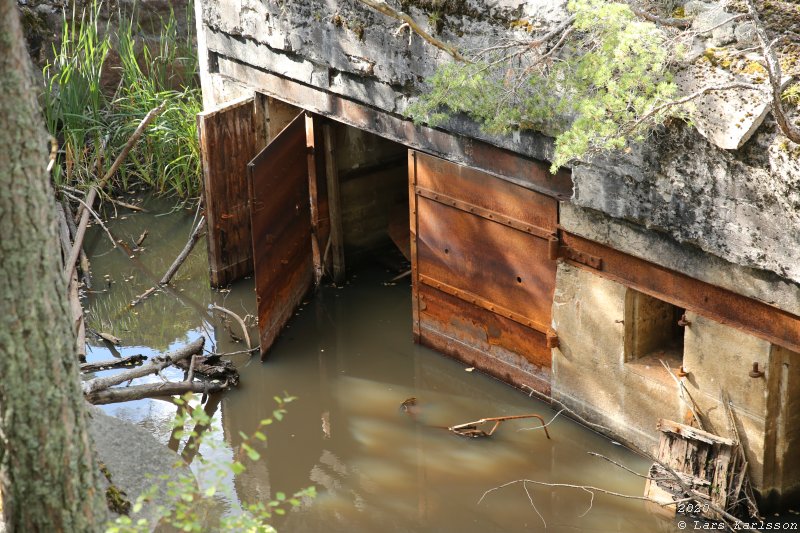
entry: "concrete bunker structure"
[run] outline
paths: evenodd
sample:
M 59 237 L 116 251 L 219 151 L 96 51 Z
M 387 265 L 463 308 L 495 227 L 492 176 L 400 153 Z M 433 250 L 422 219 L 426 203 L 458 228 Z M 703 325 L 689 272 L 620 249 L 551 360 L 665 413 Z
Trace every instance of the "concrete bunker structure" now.
M 557 401 L 631 445 L 653 454 L 658 444 L 657 421 L 662 417 L 686 423 L 692 409 L 699 410 L 708 430 L 729 438 L 731 431 L 725 403 L 729 403 L 756 488 L 766 503 L 778 505 L 800 495 L 800 224 L 798 162 L 780 151 L 780 136 L 768 121 L 738 150 L 723 149 L 688 126 L 676 126 L 629 154 L 615 154 L 550 175 L 547 168 L 553 140 L 532 132 L 492 138 L 461 116 L 437 129 L 412 124 L 403 111 L 446 55 L 419 39 L 397 34 L 397 22 L 349 0 L 274 2 L 264 0 L 197 1 L 196 9 L 205 112 L 199 116 L 212 284 L 223 285 L 255 271 L 262 349 L 266 352 L 304 294 L 329 271 L 340 276 L 345 255 L 390 237 L 401 246 L 405 234 L 412 271 L 413 334 L 416 340 L 536 396 Z M 530 17 L 552 22 L 564 14 L 561 2 L 444 2 L 442 39 L 465 47 L 510 30 L 510 21 Z M 429 21 L 430 2 L 404 2 L 416 20 Z

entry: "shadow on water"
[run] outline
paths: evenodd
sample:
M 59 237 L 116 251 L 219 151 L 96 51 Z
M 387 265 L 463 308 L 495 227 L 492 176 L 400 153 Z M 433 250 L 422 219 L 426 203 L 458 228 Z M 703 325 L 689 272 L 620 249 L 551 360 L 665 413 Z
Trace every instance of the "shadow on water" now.
M 263 459 L 230 481 L 233 497 L 219 497 L 217 513 L 236 512 L 240 502 L 254 502 L 315 485 L 319 496 L 274 522 L 281 531 L 500 531 L 541 530 L 545 521 L 548 531 L 673 531 L 673 524 L 650 513 L 643 502 L 574 489 L 527 485 L 532 505 L 521 484 L 490 493 L 478 504 L 484 491 L 522 477 L 542 482 L 591 485 L 630 495 L 642 495 L 643 480 L 587 453 L 597 452 L 644 473 L 650 463 L 561 416 L 550 425 L 551 441 L 539 430 L 523 431 L 540 424 L 536 420 L 506 421 L 491 439 L 466 439 L 431 426 L 446 426 L 486 417 L 537 412 L 549 421 L 556 413 L 546 405 L 476 371 L 467 373 L 463 365 L 412 343 L 409 282 L 386 283 L 395 275 L 383 265 L 365 263 L 343 288 L 325 287 L 303 304 L 263 363 L 244 354 L 231 357 L 241 370 L 241 387 L 222 396 L 214 423 L 219 446 L 201 448 L 203 456 L 231 459 L 240 441 L 239 432 L 251 433 L 275 408 L 274 396 L 286 392 L 297 397 L 283 422 L 269 427 L 269 443 L 261 450 Z M 243 316 L 254 313 L 253 280 L 243 280 L 226 291 L 209 290 L 204 242 L 200 242 L 175 279 L 176 295 L 158 294 L 130 311 L 126 304 L 152 284 L 145 271 L 157 279 L 167 268 L 190 235 L 194 211 L 174 211 L 167 201 L 149 199 L 146 213 L 127 213 L 110 221 L 109 227 L 117 239 L 133 242 L 146 228 L 149 233 L 143 250 L 133 251 L 138 267 L 94 227 L 88 242 L 96 291 L 87 296 L 89 326 L 121 337 L 120 355 L 159 353 L 205 335 L 223 352 L 241 350 L 244 344 L 234 341 L 222 321 L 204 312 L 211 303 L 228 307 Z M 167 445 L 176 408 L 170 403 L 153 399 L 104 407 L 108 413 L 144 426 Z M 416 422 L 398 410 L 402 400 L 418 397 L 420 415 Z M 109 347 L 90 338 L 89 360 L 110 358 Z M 182 380 L 182 373 L 173 369 L 166 375 Z

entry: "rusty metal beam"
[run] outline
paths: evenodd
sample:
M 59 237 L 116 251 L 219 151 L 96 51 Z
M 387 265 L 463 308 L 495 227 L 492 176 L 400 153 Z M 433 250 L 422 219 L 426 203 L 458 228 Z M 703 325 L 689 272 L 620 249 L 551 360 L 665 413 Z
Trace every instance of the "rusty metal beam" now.
M 468 202 L 460 200 L 446 194 L 438 192 L 417 186 L 415 191 L 419 196 L 465 211 L 483 218 L 544 239 L 548 239 L 553 235 L 552 230 L 545 229 L 505 215 L 496 211 L 484 208 Z
M 533 319 L 512 311 L 503 306 L 486 299 L 469 291 L 461 289 L 426 275 L 419 275 L 420 282 L 449 294 L 463 301 L 492 312 L 498 315 L 502 316 L 520 324 L 531 328 L 542 333 L 548 333 L 548 326 Z
M 549 172 L 549 164 L 543 161 L 526 157 L 482 141 L 432 128 L 417 125 L 401 116 L 382 111 L 375 108 L 274 74 L 217 53 L 218 75 L 240 80 L 247 79 L 258 91 L 293 105 L 419 150 L 442 157 L 454 162 L 474 167 L 504 180 L 565 201 L 572 196 L 572 186 L 571 171 L 562 169 L 555 176 Z
M 560 234 L 562 243 L 575 252 L 602 259 L 599 269 L 568 258 L 564 259 L 572 265 L 591 270 L 599 275 L 721 323 L 740 329 L 758 337 L 796 352 L 800 352 L 800 318 L 763 302 L 749 298 L 632 256 L 562 230 Z

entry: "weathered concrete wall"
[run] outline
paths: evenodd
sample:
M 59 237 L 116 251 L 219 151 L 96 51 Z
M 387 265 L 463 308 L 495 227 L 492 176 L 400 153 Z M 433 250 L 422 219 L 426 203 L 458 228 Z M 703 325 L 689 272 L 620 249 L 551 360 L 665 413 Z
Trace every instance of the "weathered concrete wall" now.
M 680 363 L 662 353 L 626 362 L 625 357 L 626 330 L 636 327 L 626 310 L 626 297 L 632 289 L 598 276 L 587 270 L 559 263 L 553 310 L 553 326 L 559 335 L 560 347 L 553 350 L 553 397 L 589 420 L 601 424 L 630 443 L 647 452 L 654 453 L 659 439 L 656 423 L 660 417 L 688 423 L 690 415 L 689 405 L 680 399 L 675 380 L 660 366 L 659 359 L 665 359 L 674 370 Z M 731 403 L 738 430 L 745 447 L 754 485 L 765 491 L 784 490 L 797 484 L 797 464 L 785 453 L 788 447 L 798 447 L 797 433 L 774 413 L 768 413 L 768 384 L 776 396 L 782 388 L 771 384 L 790 357 L 776 360 L 780 351 L 767 342 L 688 311 L 685 316 L 691 324 L 685 328 L 682 363 L 688 375 L 684 380 L 688 391 L 697 404 L 707 430 L 722 436 L 732 437 L 722 397 L 723 392 Z M 785 378 L 785 389 L 797 394 L 797 370 L 793 368 Z M 748 375 L 754 361 L 767 372 L 765 377 L 753 378 Z M 768 439 L 768 425 L 774 435 L 781 434 L 779 445 Z M 789 472 L 785 481 L 780 476 L 782 471 Z M 773 410 L 781 402 L 773 399 Z M 793 469 L 783 465 L 793 463 Z
M 402 115 L 412 98 L 424 90 L 424 80 L 435 72 L 436 67 L 451 59 L 446 53 L 433 47 L 415 35 L 409 38 L 407 30 L 396 32 L 401 23 L 373 11 L 355 0 L 311 0 L 303 2 L 274 2 L 266 0 L 227 0 L 223 2 L 199 2 L 199 42 L 210 54 L 206 65 L 201 58 L 201 68 L 209 73 L 203 77 L 204 92 L 211 93 L 219 83 L 211 80 L 219 73 L 230 76 L 232 63 L 254 69 L 245 75 L 241 68 L 235 76 L 257 88 L 258 71 L 272 73 L 366 104 L 393 115 Z M 551 22 L 563 19 L 566 12 L 562 1 L 534 3 L 517 0 L 504 0 L 488 3 L 477 0 L 458 0 L 443 2 L 424 0 L 410 0 L 401 6 L 439 39 L 465 47 L 481 46 L 506 33 L 510 23 L 521 18 L 537 16 Z M 471 121 L 456 117 L 442 128 L 471 137 L 482 139 L 533 157 L 545 159 L 552 149 L 552 142 L 543 136 L 527 133 L 504 137 L 493 137 L 484 133 Z M 211 97 L 206 103 L 210 106 L 225 100 Z
M 741 150 L 733 151 L 718 149 L 688 126 L 676 125 L 662 132 L 633 154 L 619 154 L 598 159 L 594 163 L 575 166 L 573 170 L 575 189 L 573 201 L 576 205 L 594 209 L 666 234 L 679 242 L 690 244 L 732 263 L 773 272 L 800 284 L 800 159 L 797 152 L 767 124 Z
M 770 502 L 777 505 L 800 501 L 800 354 L 775 346 L 772 350 L 769 370 L 767 374 L 768 386 L 767 407 L 768 411 L 767 436 L 766 448 L 768 452 L 765 458 L 764 488 L 774 491 L 766 496 Z
M 785 279 L 770 271 L 744 267 L 722 259 L 715 255 L 703 252 L 700 248 L 678 241 L 665 232 L 651 230 L 641 225 L 613 217 L 596 210 L 579 207 L 571 203 L 561 202 L 559 215 L 561 226 L 568 231 L 648 261 L 659 264 L 697 279 L 770 304 L 800 317 L 800 284 Z
M 769 271 L 800 284 L 800 165 L 796 148 L 777 135 L 771 117 L 739 151 L 719 149 L 691 128 L 676 124 L 649 139 L 644 149 L 630 156 L 615 156 L 574 167 L 575 203 L 662 232 L 678 242 L 690 244 L 734 264 Z M 424 80 L 450 57 L 406 30 L 397 33 L 399 22 L 372 11 L 355 0 L 312 0 L 305 2 L 270 2 L 266 0 L 227 0 L 223 2 L 200 2 L 201 37 L 210 54 L 203 86 L 207 93 L 223 99 L 243 88 L 224 79 L 231 77 L 257 88 L 261 73 L 269 73 L 365 104 L 393 116 L 402 116 L 411 100 L 424 90 Z M 462 48 L 480 47 L 521 30 L 509 30 L 509 23 L 524 18 L 550 25 L 566 17 L 565 2 L 556 0 L 545 2 L 456 0 L 438 3 L 427 0 L 399 0 L 392 4 L 407 11 L 436 37 Z M 463 117 L 454 117 L 443 129 L 471 138 L 481 139 L 528 156 L 546 159 L 552 152 L 552 143 L 545 137 L 529 133 L 491 137 Z M 748 38 L 732 22 L 706 35 L 708 42 L 698 41 L 698 57 L 709 46 L 717 46 Z M 720 9 L 697 2 L 698 25 L 727 14 Z M 755 276 L 763 285 L 764 276 Z

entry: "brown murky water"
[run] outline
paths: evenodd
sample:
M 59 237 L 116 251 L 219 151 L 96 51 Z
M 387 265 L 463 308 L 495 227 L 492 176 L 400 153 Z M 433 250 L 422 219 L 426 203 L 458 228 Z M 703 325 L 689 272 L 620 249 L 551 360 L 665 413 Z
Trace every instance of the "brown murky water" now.
M 343 288 L 325 287 L 299 311 L 264 363 L 245 355 L 231 356 L 241 371 L 241 387 L 224 395 L 215 416 L 213 444 L 200 449 L 204 457 L 231 459 L 240 441 L 239 431 L 250 433 L 275 407 L 274 396 L 286 392 L 297 397 L 282 423 L 270 426 L 261 461 L 227 482 L 231 493 L 216 496 L 212 513 L 236 513 L 242 502 L 253 502 L 314 485 L 319 496 L 273 522 L 279 530 L 292 532 L 457 531 L 541 531 L 563 532 L 586 531 L 625 532 L 674 531 L 673 524 L 650 513 L 643 502 L 570 488 L 515 484 L 480 497 L 489 489 L 524 477 L 538 482 L 595 486 L 629 495 L 642 495 L 644 480 L 586 452 L 598 452 L 639 472 L 647 471 L 648 461 L 560 416 L 550 425 L 551 441 L 529 420 L 505 422 L 491 439 L 466 439 L 436 428 L 487 417 L 538 412 L 548 421 L 557 414 L 547 406 L 493 379 L 412 343 L 409 282 L 386 283 L 394 274 L 381 265 L 365 263 Z M 219 353 L 243 349 L 243 343 L 233 341 L 225 324 L 206 311 L 212 302 L 246 315 L 254 311 L 252 280 L 244 280 L 225 292 L 209 290 L 204 245 L 202 241 L 174 280 L 175 294 L 159 294 L 130 311 L 125 305 L 162 275 L 188 237 L 194 212 L 172 210 L 168 201 L 148 200 L 148 213 L 124 213 L 108 225 L 116 238 L 132 242 L 146 229 L 150 232 L 142 250 L 134 251 L 134 262 L 124 252 L 112 249 L 106 237 L 94 228 L 88 242 L 97 292 L 89 294 L 89 325 L 124 339 L 119 354 L 158 354 L 205 334 Z M 156 399 L 105 407 L 108 412 L 147 428 L 164 443 L 168 442 L 176 406 Z M 412 395 L 420 400 L 420 416 L 417 423 L 397 410 L 401 402 Z M 92 340 L 89 360 L 109 358 L 110 348 Z M 182 373 L 172 370 L 166 375 L 181 380 Z

